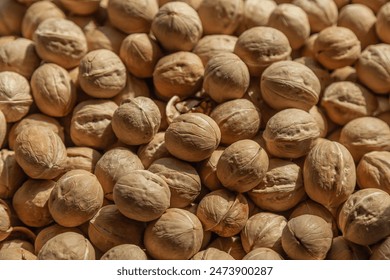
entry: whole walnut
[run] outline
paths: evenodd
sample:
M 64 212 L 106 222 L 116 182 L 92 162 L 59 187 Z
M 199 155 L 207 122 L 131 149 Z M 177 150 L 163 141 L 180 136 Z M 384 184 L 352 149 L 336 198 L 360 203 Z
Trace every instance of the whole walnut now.
M 162 5 L 152 21 L 151 30 L 158 41 L 164 49 L 171 52 L 178 51 L 191 51 L 202 36 L 203 30 L 202 22 L 197 12 L 188 3 L 175 1 Z
M 136 154 L 130 150 L 126 148 L 122 147 L 117 147 L 105 152 L 96 164 L 94 173 L 101 185 L 103 189 L 105 198 L 113 201 L 113 189 L 115 184 L 119 178 L 125 175 L 134 170 L 141 170 L 145 168 Z
M 130 173 L 119 178 L 113 189 L 113 199 L 119 210 L 126 217 L 139 221 L 148 222 L 158 218 L 170 207 L 170 190 L 167 183 L 159 176 L 147 170 L 138 170 L 130 172 Z
M 92 51 L 87 54 L 80 60 L 78 77 L 81 88 L 89 95 L 96 98 L 110 98 L 118 94 L 126 85 L 127 74 L 126 73 L 126 68 L 118 55 L 109 50 L 100 49 Z
M 133 244 L 122 244 L 114 247 L 113 247 L 106 252 L 104 254 L 100 259 L 101 260 L 148 260 L 148 258 L 144 251 L 138 246 Z
M 371 249 L 367 246 L 363 246 L 355 244 L 347 240 L 343 236 L 338 236 L 333 238 L 332 245 L 327 255 L 326 259 L 329 260 L 368 260 L 371 254 Z
M 201 38 L 193 48 L 192 52 L 199 56 L 202 61 L 204 66 L 206 66 L 207 62 L 216 55 L 221 53 L 228 52 L 233 53 L 235 45 L 237 41 L 237 37 L 231 35 L 217 34 L 212 35 L 206 35 Z
M 128 0 L 111 0 L 108 2 L 107 11 L 109 20 L 111 24 L 120 30 L 128 34 L 135 33 L 148 33 L 150 30 L 153 18 L 154 18 L 158 11 L 158 5 L 156 0 L 142 0 L 138 1 Z
M 298 204 L 306 195 L 304 187 L 302 171 L 301 167 L 293 162 L 274 158 L 269 160 L 269 167 L 267 172 L 261 182 L 254 188 L 248 192 L 250 199 L 259 207 L 264 210 L 276 212 L 285 211 L 292 208 Z
M 188 113 L 176 117 L 166 130 L 165 135 L 165 144 L 169 152 L 174 156 L 180 159 L 191 162 L 197 162 L 208 158 L 219 145 L 221 138 L 221 133 L 219 128 L 215 121 L 207 115 L 200 113 Z
M 2 241 L 8 237 L 11 233 L 12 232 L 11 217 L 11 212 L 9 207 L 1 198 L 0 200 L 0 241 Z
M 306 40 L 310 35 L 310 26 L 308 17 L 306 13 L 303 9 L 298 6 L 291 4 L 287 3 L 278 5 L 272 12 L 269 17 L 268 26 L 278 29 L 286 35 L 290 43 L 292 49 L 294 50 L 298 49 L 303 46 Z
M 88 50 L 91 51 L 101 49 L 106 49 L 113 52 L 118 55 L 120 54 L 120 50 L 122 42 L 126 37 L 126 34 L 117 29 L 108 23 L 108 24 L 100 26 L 87 25 L 84 29 L 85 34 L 88 46 Z
M 287 37 L 280 31 L 274 28 L 261 26 L 259 27 L 254 27 L 247 30 L 239 36 L 235 46 L 234 53 L 239 56 L 248 68 L 251 76 L 260 76 L 265 69 L 274 62 L 285 60 L 291 55 L 291 48 Z
M 22 185 L 26 178 L 26 176 L 23 170 L 19 165 L 16 160 L 14 151 L 5 149 L 1 149 L 0 152 L 0 199 L 5 199 L 12 198 L 16 190 Z
M 26 116 L 33 102 L 30 86 L 28 80 L 21 75 L 17 73 L 9 71 L 0 72 L 0 109 L 4 115 L 7 122 L 15 122 L 21 119 Z
M 232 144 L 224 150 L 217 164 L 217 176 L 223 186 L 230 190 L 240 192 L 240 193 L 249 191 L 259 184 L 263 179 L 268 169 L 269 161 L 267 154 L 261 146 L 253 140 L 246 139 L 244 140 L 240 140 Z
M 91 219 L 101 207 L 103 203 L 103 191 L 102 187 L 94 174 L 84 170 L 77 169 L 69 171 L 59 178 L 50 194 L 48 205 L 50 213 L 54 220 L 59 224 L 66 227 L 73 227 L 81 225 Z
M 340 210 L 338 216 L 338 224 L 344 238 L 354 243 L 361 245 L 371 245 L 390 235 L 390 226 L 388 222 L 390 214 L 390 197 L 388 193 L 379 189 L 373 188 L 366 188 L 368 189 L 359 190 L 352 194 L 343 205 Z
M 360 42 L 356 36 L 350 29 L 344 27 L 336 26 L 332 26 L 324 29 L 320 32 L 314 43 L 314 50 L 316 58 L 323 66 L 329 69 L 335 69 L 340 68 L 351 65 L 360 57 L 361 49 Z
M 389 3 L 387 3 L 381 7 L 377 14 L 377 19 L 375 27 L 376 33 L 380 39 L 383 43 L 390 43 L 390 34 L 389 30 L 390 26 L 390 7 Z
M 67 115 L 72 111 L 76 101 L 76 88 L 67 70 L 53 63 L 45 63 L 36 70 L 34 72 L 31 78 L 31 88 L 35 103 L 40 111 L 48 116 L 57 117 L 62 117 Z
M 155 161 L 149 166 L 148 170 L 162 178 L 169 188 L 170 192 L 170 207 L 175 207 L 182 208 L 187 206 L 194 201 L 199 195 L 201 191 L 201 180 L 195 168 L 188 163 L 182 161 L 172 157 L 163 157 Z
M 307 154 L 315 143 L 315 140 L 319 137 L 320 133 L 319 127 L 313 117 L 309 113 L 299 109 L 292 108 L 290 109 L 285 109 L 275 114 L 267 123 L 263 136 L 266 143 L 267 149 L 272 155 L 283 158 L 298 158 Z
M 177 208 L 169 208 L 160 218 L 148 224 L 144 236 L 144 243 L 146 248 L 146 252 L 155 259 L 166 260 L 185 260 L 189 259 L 199 251 L 201 247 L 203 238 L 203 232 L 202 225 L 198 218 L 189 211 Z
M 198 11 L 199 16 L 203 26 L 204 32 L 205 35 L 214 34 L 225 34 L 229 35 L 233 34 L 239 25 L 243 17 L 244 7 L 244 0 L 203 0 L 199 6 Z
M 69 147 L 66 149 L 67 155 L 67 170 L 76 169 L 83 169 L 89 172 L 94 173 L 95 167 L 97 163 L 102 156 L 98 151 L 91 148 L 85 147 Z
M 219 103 L 234 99 L 242 98 L 248 88 L 250 80 L 250 76 L 248 68 L 242 60 L 236 54 L 227 52 L 217 54 L 210 59 L 206 65 L 204 74 L 203 87 L 207 94 L 215 101 Z
M 318 216 L 307 214 L 295 217 L 289 220 L 282 234 L 281 241 L 283 249 L 290 258 L 296 260 L 322 260 L 326 258 L 327 253 L 331 247 L 333 236 L 331 228 L 326 221 Z
M 234 260 L 234 258 L 229 254 L 221 250 L 214 248 L 208 248 L 208 249 L 201 251 L 200 251 L 194 255 L 191 259 L 192 260 Z
M 279 110 L 290 108 L 295 108 L 307 111 L 318 102 L 321 90 L 321 85 L 319 80 L 312 70 L 308 67 L 300 63 L 293 61 L 280 61 L 272 64 L 262 74 L 260 83 L 262 96 L 265 102 L 274 109 Z
M 104 253 L 119 245 L 126 244 L 132 244 L 138 246 L 142 246 L 142 240 L 145 228 L 145 224 L 141 222 L 130 219 L 122 215 L 115 204 L 103 206 L 89 222 L 88 229 L 88 235 L 91 243 Z
M 48 202 L 50 194 L 54 187 L 56 181 L 50 180 L 35 180 L 29 179 L 16 191 L 13 197 L 12 202 L 13 207 L 18 217 L 22 222 L 28 226 L 35 227 L 41 227 L 49 225 L 53 220 L 53 219 L 49 211 Z
M 22 130 L 16 138 L 14 148 L 16 161 L 30 178 L 37 179 L 52 179 L 65 172 L 67 155 L 66 157 L 66 149 L 64 144 L 59 136 L 49 128 L 41 126 L 32 126 Z
M 353 158 L 350 152 L 344 146 L 337 142 L 325 140 L 317 143 L 310 151 L 306 157 L 303 170 L 304 186 L 306 192 L 311 199 L 323 205 L 328 209 L 335 209 L 345 201 L 354 191 L 356 183 L 356 170 Z
M 371 45 L 366 48 L 361 54 L 357 62 L 356 66 L 357 76 L 361 82 L 375 93 L 380 94 L 387 94 L 390 90 L 390 45 L 381 43 L 382 44 Z
M 243 17 L 236 31 L 236 33 L 240 34 L 244 32 L 244 31 L 253 27 L 260 26 L 267 26 L 269 18 L 273 10 L 277 7 L 277 3 L 273 0 L 257 1 L 259 0 L 244 0 L 244 6 Z
M 169 54 L 161 58 L 157 63 L 154 69 L 153 76 L 153 84 L 156 89 L 156 93 L 161 99 L 167 100 L 176 95 L 182 98 L 189 97 L 198 91 L 202 86 L 204 71 L 204 67 L 202 61 L 195 53 L 181 51 L 175 53 Z
M 283 251 L 281 241 L 282 233 L 287 223 L 286 218 L 280 215 L 268 212 L 261 212 L 250 217 L 244 227 L 241 233 L 241 238 L 243 247 L 246 253 L 248 253 L 255 249 L 264 247 L 269 248 L 280 254 L 283 254 Z
M 41 260 L 96 260 L 95 251 L 92 245 L 88 239 L 82 235 L 78 233 L 72 232 L 65 232 L 57 235 L 52 238 L 46 242 L 41 249 L 38 254 L 38 259 Z
M 196 214 L 199 219 L 202 223 L 205 230 L 213 232 L 223 237 L 229 237 L 238 234 L 243 228 L 247 222 L 248 218 L 249 210 L 248 204 L 246 198 L 241 194 L 232 192 L 225 189 L 221 189 L 209 193 L 204 197 L 203 197 L 199 203 Z
M 344 125 L 355 118 L 373 115 L 378 106 L 377 100 L 374 94 L 364 87 L 356 83 L 348 81 L 342 81 L 338 82 L 334 82 L 325 89 L 324 94 L 321 100 L 321 105 L 325 110 L 330 119 L 337 124 Z
M 283 257 L 273 250 L 272 249 L 263 247 L 264 248 L 257 248 L 251 251 L 244 256 L 243 260 L 283 260 Z
M 349 151 L 357 164 L 363 155 L 369 152 L 374 151 L 390 151 L 390 130 L 389 125 L 383 121 L 377 118 L 371 117 L 361 117 L 353 120 L 349 122 L 342 128 L 340 136 L 340 143 L 344 145 Z
M 390 194 L 390 151 L 373 151 L 375 152 L 366 153 L 359 162 L 356 170 L 357 176 L 357 183 L 361 189 L 366 188 L 377 188 L 385 191 Z
M 112 127 L 115 134 L 119 140 L 128 145 L 138 145 L 145 144 L 151 141 L 158 131 L 161 123 L 161 117 L 159 109 L 151 98 L 140 96 L 135 98 L 131 98 L 123 101 L 115 111 L 112 120 Z
M 41 22 L 34 33 L 33 38 L 38 55 L 44 60 L 48 62 L 53 62 L 66 69 L 72 68 L 78 65 L 81 59 L 87 52 L 87 42 L 83 30 L 70 20 L 59 18 L 49 18 Z
M 23 248 L 6 248 L 8 249 L 1 250 L 0 253 L 0 260 L 36 260 L 37 258 L 38 257 L 29 251 Z
M 150 142 L 140 146 L 137 152 L 137 154 L 143 165 L 146 169 L 155 161 L 161 158 L 168 157 L 170 156 L 165 144 L 165 132 L 158 132 L 153 138 Z

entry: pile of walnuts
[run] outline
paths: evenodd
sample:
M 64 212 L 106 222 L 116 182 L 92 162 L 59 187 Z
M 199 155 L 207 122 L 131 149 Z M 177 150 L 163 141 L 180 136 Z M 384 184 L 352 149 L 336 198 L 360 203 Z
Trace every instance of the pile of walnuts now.
M 111 0 L 0 0 L 0 259 L 87 259 L 118 260 L 177 259 L 212 260 L 217 259 L 272 260 L 293 259 L 297 260 L 390 259 L 390 2 L 383 0 Z

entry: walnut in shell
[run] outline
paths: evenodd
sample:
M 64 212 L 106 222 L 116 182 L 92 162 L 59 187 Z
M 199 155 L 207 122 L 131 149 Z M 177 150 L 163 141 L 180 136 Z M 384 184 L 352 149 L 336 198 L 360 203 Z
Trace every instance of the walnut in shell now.
M 20 167 L 15 158 L 15 152 L 11 150 L 3 149 L 0 152 L 0 199 L 5 199 L 12 198 L 15 192 L 22 184 L 25 180 L 26 175 L 21 167 Z
M 192 51 L 194 53 L 200 57 L 202 61 L 204 66 L 206 66 L 207 62 L 216 55 L 223 52 L 228 52 L 232 53 L 237 40 L 237 37 L 231 35 L 217 34 L 212 35 L 207 35 L 201 38 L 194 47 Z

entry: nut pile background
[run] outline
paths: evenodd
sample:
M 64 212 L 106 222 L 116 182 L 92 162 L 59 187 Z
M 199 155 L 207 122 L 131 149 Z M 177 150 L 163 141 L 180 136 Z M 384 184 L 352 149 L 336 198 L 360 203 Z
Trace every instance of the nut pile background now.
M 390 2 L 386 0 L 191 0 L 179 1 L 157 0 L 1 0 L 0 8 L 0 259 L 104 259 L 187 259 L 204 260 L 221 259 L 270 260 L 293 259 L 390 259 Z

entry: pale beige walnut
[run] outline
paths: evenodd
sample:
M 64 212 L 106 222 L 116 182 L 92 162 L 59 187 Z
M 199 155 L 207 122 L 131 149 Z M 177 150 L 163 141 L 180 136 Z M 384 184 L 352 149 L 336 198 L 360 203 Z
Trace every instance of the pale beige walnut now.
M 246 253 L 243 248 L 242 245 L 241 239 L 239 235 L 234 235 L 236 236 L 226 237 L 222 237 L 220 236 L 213 240 L 208 246 L 208 248 L 215 248 L 225 252 L 232 256 L 234 259 L 239 260 L 243 259 Z
M 303 183 L 303 179 L 302 170 L 299 165 L 298 165 L 293 162 L 274 158 L 269 160 L 269 167 L 267 172 L 259 185 L 248 192 L 250 199 L 260 208 L 268 211 L 279 212 L 290 209 L 297 205 L 306 195 Z
M 104 253 L 113 248 L 119 245 L 126 244 L 133 244 L 137 246 L 142 246 L 142 240 L 145 227 L 144 223 L 127 218 L 120 213 L 116 205 L 105 205 L 97 213 L 89 222 L 88 231 L 88 235 L 93 245 L 97 247 L 100 251 Z
M 388 193 L 379 189 L 371 188 L 366 188 L 368 189 L 359 190 L 350 196 L 340 209 L 338 217 L 338 224 L 344 238 L 354 243 L 361 245 L 371 245 L 390 235 L 390 226 L 389 222 L 390 210 L 390 197 Z
M 11 234 L 12 230 L 11 211 L 8 205 L 1 199 L 0 200 L 0 241 L 2 241 L 8 237 Z
M 53 188 L 54 188 L 55 182 L 51 180 L 35 180 L 29 179 L 16 191 L 13 197 L 12 202 L 13 207 L 18 217 L 25 225 L 33 227 L 41 227 L 49 225 L 53 220 L 49 211 L 48 202 L 50 194 Z
M 34 3 L 28 7 L 23 18 L 21 29 L 22 34 L 24 38 L 31 39 L 33 38 L 33 34 L 41 22 L 42 22 L 46 19 L 51 18 L 60 18 L 64 19 L 66 17 L 64 12 L 54 3 L 50 1 L 41 1 Z
M 26 6 L 25 6 L 18 2 L 13 0 L 5 0 L 0 2 L 0 36 L 9 35 L 16 35 L 20 34 L 21 30 L 22 23 L 23 17 L 26 11 Z
M 153 18 L 154 18 L 158 11 L 158 5 L 156 0 L 141 0 L 137 1 L 129 0 L 110 0 L 107 7 L 108 17 L 112 25 L 124 32 L 128 34 L 135 33 L 148 33 L 150 30 Z
M 348 81 L 355 83 L 358 82 L 357 73 L 356 68 L 351 66 L 347 66 L 333 70 L 330 76 L 333 81 L 333 82 Z
M 349 151 L 353 157 L 356 163 L 361 159 L 363 155 L 369 152 L 374 151 L 390 151 L 390 129 L 388 124 L 381 120 L 377 118 L 371 117 L 361 117 L 353 120 L 349 122 L 342 128 L 340 136 L 340 143 L 344 145 Z
M 340 11 L 337 24 L 339 26 L 345 27 L 353 31 L 361 43 L 361 49 L 364 50 L 368 45 L 377 44 L 379 39 L 375 30 L 377 19 L 374 13 L 371 9 L 364 5 L 358 4 L 351 4 L 347 5 L 342 9 Z
M 8 249 L 1 250 L 0 253 L 0 260 L 36 260 L 37 258 L 38 257 L 29 251 L 23 248 L 6 248 Z
M 279 254 L 273 250 L 269 248 L 256 248 L 248 253 L 244 256 L 243 260 L 283 260 L 283 257 Z
M 42 126 L 32 126 L 22 130 L 17 137 L 15 141 L 15 157 L 17 162 L 28 176 L 34 179 L 52 179 L 64 173 L 66 165 L 66 148 L 60 137 L 50 129 Z
M 119 107 L 114 112 L 112 120 L 112 129 L 119 140 L 128 145 L 138 145 L 145 144 L 151 141 L 158 131 L 161 121 L 161 117 L 159 109 L 151 98 L 140 96 L 135 98 L 131 98 L 123 101 Z
M 40 23 L 33 35 L 33 39 L 35 43 L 36 50 L 39 56 L 44 60 L 48 62 L 53 62 L 66 69 L 72 68 L 78 65 L 81 59 L 87 52 L 87 42 L 84 34 L 80 27 L 79 27 L 74 23 L 68 20 L 59 18 L 49 18 Z
M 325 138 L 328 133 L 329 128 L 331 125 L 329 122 L 328 117 L 322 107 L 314 106 L 309 110 L 309 114 L 314 118 L 317 123 L 318 127 L 320 130 L 320 137 Z
M 304 186 L 306 192 L 311 199 L 323 205 L 328 209 L 335 209 L 345 201 L 354 191 L 356 183 L 356 171 L 354 161 L 352 156 L 346 147 L 337 142 L 325 140 L 317 143 L 310 151 L 306 157 L 303 170 Z
M 390 258 L 390 237 L 387 237 L 387 238 L 380 242 L 376 244 L 372 247 L 372 253 L 370 257 L 370 260 L 389 260 Z
M 227 52 L 217 54 L 210 59 L 206 65 L 204 75 L 203 88 L 210 97 L 215 101 L 219 103 L 234 99 L 242 98 L 248 88 L 250 80 L 250 75 L 247 67 L 240 57 L 233 53 Z
M 218 236 L 227 237 L 237 235 L 244 227 L 248 219 L 249 209 L 247 199 L 241 194 L 232 192 L 226 189 L 221 189 L 209 193 L 204 197 L 202 199 L 199 203 L 196 214 L 202 223 L 205 230 L 215 232 Z
M 143 33 L 136 33 L 127 36 L 121 43 L 120 52 L 120 57 L 127 68 L 128 71 L 137 77 L 144 78 L 152 77 L 153 75 L 154 68 L 158 61 L 163 55 L 162 51 L 156 40 L 152 37 L 147 34 Z
M 291 4 L 287 3 L 285 4 L 280 4 L 274 9 L 269 17 L 268 26 L 275 28 L 283 32 L 287 37 L 293 50 L 298 49 L 303 46 L 306 40 L 310 35 L 310 26 L 308 17 L 306 13 L 303 9 L 298 6 Z
M 198 13 L 203 26 L 204 32 L 205 35 L 216 34 L 225 34 L 229 35 L 233 34 L 238 27 L 243 17 L 244 9 L 244 0 L 203 0 L 198 9 Z
M 217 165 L 220 158 L 223 152 L 224 148 L 220 147 L 222 148 L 217 148 L 211 155 L 211 156 L 198 164 L 198 168 L 197 169 L 202 182 L 208 189 L 212 191 L 223 188 L 222 184 L 218 178 L 216 173 L 217 169 Z
M 39 67 L 41 60 L 36 51 L 36 46 L 33 41 L 23 38 L 16 38 L 16 39 L 3 44 L 0 47 L 0 71 L 10 71 L 15 72 L 25 77 L 26 79 L 30 79 L 35 69 Z
M 15 237 L 15 239 L 14 239 L 11 234 L 11 238 L 6 240 L 2 241 L 0 245 L 0 252 L 7 249 L 13 249 L 20 248 L 35 254 L 34 246 L 33 243 L 27 240 L 19 239 L 19 237 Z
M 41 126 L 46 127 L 50 129 L 54 132 L 60 137 L 63 142 L 64 140 L 64 129 L 61 125 L 57 119 L 45 115 L 43 114 L 37 113 L 28 115 L 19 121 L 14 124 L 9 132 L 8 137 L 8 144 L 10 148 L 14 150 L 15 140 L 22 130 L 31 126 Z
M 126 85 L 127 76 L 126 73 L 126 68 L 118 55 L 109 50 L 100 49 L 89 52 L 81 59 L 79 67 L 79 80 L 81 88 L 89 95 L 96 98 L 110 98 L 118 94 Z
M 248 253 L 255 249 L 264 247 L 269 248 L 273 250 L 279 254 L 283 254 L 283 251 L 281 241 L 282 233 L 287 223 L 286 218 L 280 215 L 268 212 L 261 212 L 250 217 L 244 227 L 241 233 L 241 238 L 243 247 L 246 253 Z
M 54 220 L 59 224 L 66 227 L 73 227 L 78 226 L 90 220 L 97 212 L 101 207 L 103 203 L 103 190 L 101 185 L 94 174 L 84 170 L 76 169 L 67 172 L 57 181 L 50 195 L 48 204 L 50 213 Z
M 346 81 L 341 81 L 339 82 L 335 82 L 327 87 L 321 100 L 321 105 L 325 110 L 330 119 L 337 124 L 344 125 L 355 118 L 373 115 L 379 105 L 374 94 L 363 86 L 354 82 Z
M 134 98 L 140 96 L 150 97 L 150 91 L 147 84 L 145 80 L 143 79 L 138 78 L 128 73 L 127 76 L 126 86 L 116 95 L 111 99 L 119 106 L 124 100 L 131 98 Z
M 130 173 L 119 178 L 113 189 L 113 199 L 119 210 L 124 216 L 138 221 L 147 222 L 157 219 L 170 207 L 170 190 L 165 180 L 158 175 L 146 170 L 138 170 L 130 172 Z
M 289 217 L 289 219 L 291 219 L 298 216 L 306 214 L 314 215 L 318 216 L 322 218 L 328 223 L 332 230 L 334 236 L 338 236 L 339 232 L 336 221 L 332 213 L 322 205 L 310 199 L 306 199 L 295 207 L 291 213 Z
M 191 51 L 202 36 L 203 30 L 202 23 L 197 12 L 188 4 L 184 2 L 170 2 L 162 6 L 154 18 L 151 26 L 151 30 L 158 41 L 164 49 L 170 52 L 179 51 Z
M 224 150 L 217 164 L 217 176 L 223 186 L 230 190 L 242 193 L 251 190 L 261 182 L 266 174 L 269 164 L 268 156 L 264 149 L 257 143 L 253 140 L 245 139 L 233 143 Z
M 333 238 L 332 245 L 327 255 L 326 259 L 329 260 L 367 260 L 370 258 L 371 252 L 370 248 L 367 246 L 363 246 L 355 244 L 347 240 L 343 236 L 338 236 Z
M 333 236 L 332 231 L 328 223 L 323 219 L 318 216 L 307 214 L 295 217 L 289 220 L 282 234 L 281 241 L 283 249 L 290 258 L 296 260 L 322 260 L 326 258 L 327 253 L 331 247 Z
M 375 93 L 380 94 L 388 94 L 390 90 L 390 45 L 381 43 L 382 44 L 371 45 L 366 48 L 362 53 L 356 65 L 356 69 L 358 77 L 361 82 Z
M 208 249 L 201 251 L 200 251 L 194 255 L 191 259 L 192 260 L 234 260 L 234 258 L 229 254 L 221 250 L 214 248 L 208 248 Z
M 213 119 L 206 115 L 201 113 L 187 113 L 175 118 L 166 130 L 165 137 L 165 145 L 170 153 L 177 158 L 191 162 L 197 162 L 208 158 L 219 145 L 221 138 L 221 133 L 219 128 Z
M 172 97 L 176 95 L 182 98 L 188 97 L 196 93 L 201 88 L 203 80 L 204 68 L 202 61 L 195 53 L 180 51 L 162 57 L 156 64 L 153 74 L 153 84 L 157 91 L 156 94 L 164 100 L 168 100 Z
M 368 7 L 373 10 L 374 13 L 378 13 L 381 7 L 386 4 L 387 0 L 352 0 L 352 3 L 356 3 L 364 5 Z
M 187 206 L 194 201 L 199 195 L 201 191 L 201 181 L 199 176 L 195 168 L 188 163 L 177 159 L 172 157 L 167 157 L 158 159 L 151 164 L 148 169 L 151 172 L 161 177 L 167 184 L 170 190 L 170 207 L 175 207 L 182 208 Z
M 277 3 L 272 0 L 261 0 L 263 1 L 255 0 L 244 0 L 244 6 L 243 17 L 236 31 L 236 33 L 240 34 L 244 32 L 244 31 L 253 27 L 260 26 L 267 26 L 269 18 L 273 10 L 277 7 Z
M 367 153 L 363 156 L 358 165 L 356 170 L 357 176 L 357 183 L 361 189 L 370 188 L 376 188 L 385 191 L 390 194 L 390 151 L 375 151 L 373 152 Z
M 63 6 L 67 10 L 73 14 L 82 15 L 84 16 L 92 14 L 96 12 L 99 8 L 100 2 L 102 0 L 81 0 L 83 1 L 75 0 L 60 0 L 60 2 Z
M 298 158 L 307 154 L 313 146 L 320 133 L 317 123 L 309 113 L 299 109 L 292 109 L 294 108 L 282 110 L 271 117 L 267 124 L 263 134 L 268 150 L 272 155 L 283 158 Z
M 308 17 L 310 25 L 311 32 L 319 32 L 325 28 L 334 25 L 336 25 L 338 16 L 338 10 L 336 5 L 333 0 L 295 0 L 291 3 L 303 9 L 306 13 Z
M 155 259 L 168 260 L 185 260 L 189 259 L 199 251 L 201 247 L 203 238 L 203 232 L 202 225 L 198 218 L 195 215 L 188 211 L 177 208 L 170 208 L 158 219 L 148 224 L 144 237 L 144 243 L 146 248 L 146 252 Z
M 145 169 L 137 155 L 130 150 L 126 148 L 122 147 L 117 147 L 105 152 L 96 164 L 94 173 L 98 179 L 104 191 L 104 197 L 110 200 L 113 200 L 112 196 L 112 192 L 115 184 L 118 179 L 123 176 L 134 170 L 140 170 Z
M 336 26 L 332 26 L 324 29 L 320 32 L 314 43 L 314 50 L 316 59 L 325 67 L 329 69 L 335 69 L 344 67 L 352 65 L 360 56 L 361 50 L 361 46 L 360 42 L 354 33 L 349 29 L 344 27 Z
M 21 75 L 17 73 L 9 71 L 0 72 L 0 109 L 5 116 L 7 122 L 14 122 L 18 121 L 24 117 L 28 112 L 33 102 L 33 99 L 31 93 L 31 89 L 28 80 Z
M 388 3 L 381 7 L 377 14 L 377 19 L 375 27 L 376 31 L 376 33 L 380 39 L 383 43 L 390 43 L 390 30 L 389 32 L 390 24 L 390 4 Z
M 67 232 L 56 235 L 52 238 L 46 242 L 41 249 L 38 254 L 38 259 L 41 260 L 95 260 L 95 251 L 92 245 L 88 239 L 82 235 L 78 233 L 72 232 Z
M 145 168 L 149 168 L 150 165 L 156 160 L 165 157 L 169 157 L 170 155 L 166 147 L 165 142 L 165 132 L 158 132 L 153 138 L 150 142 L 140 146 L 138 150 L 137 154 Z
M 22 184 L 25 180 L 26 176 L 22 168 L 20 167 L 15 158 L 15 152 L 7 149 L 2 149 L 0 152 L 0 199 L 5 199 L 12 198 L 15 192 Z
M 291 108 L 295 108 L 307 111 L 318 102 L 321 89 L 321 85 L 319 79 L 310 68 L 300 63 L 293 61 L 280 61 L 272 64 L 262 74 L 260 83 L 263 100 L 273 109 L 280 110 Z
M 275 62 L 285 60 L 291 55 L 291 48 L 287 37 L 280 31 L 274 28 L 261 26 L 259 27 L 254 27 L 247 30 L 240 35 L 235 46 L 234 53 L 240 57 L 248 67 L 251 76 L 260 76 L 263 71 L 270 65 Z
M 237 39 L 237 37 L 231 35 L 217 34 L 212 35 L 207 35 L 201 38 L 193 48 L 192 52 L 199 56 L 202 61 L 204 66 L 206 66 L 207 62 L 216 55 L 223 52 L 228 52 L 233 53 L 234 49 Z
M 41 112 L 49 116 L 56 117 L 62 117 L 67 115 L 72 111 L 76 101 L 76 88 L 67 70 L 53 63 L 46 63 L 39 67 L 33 74 L 31 78 L 31 88 L 35 103 Z
M 116 141 L 116 137 L 112 129 L 111 121 L 114 113 L 118 106 L 112 100 L 98 99 L 92 99 L 90 100 L 82 101 L 74 108 L 70 128 L 70 135 L 73 142 L 78 146 L 85 146 L 98 149 L 105 149 L 111 145 Z
M 100 259 L 101 260 L 148 260 L 148 258 L 144 251 L 138 246 L 133 244 L 122 244 L 116 246 L 112 248 L 106 252 L 104 254 Z
M 91 51 L 101 49 L 106 49 L 111 51 L 119 55 L 120 49 L 122 42 L 126 37 L 126 34 L 117 29 L 109 24 L 101 26 L 92 26 L 90 29 L 88 24 L 84 30 L 88 46 L 88 50 Z
M 98 152 L 98 151 L 91 148 L 85 147 L 69 147 L 66 149 L 67 155 L 67 170 L 78 169 L 83 169 L 89 172 L 94 173 L 95 167 L 97 163 L 102 156 L 102 154 Z

